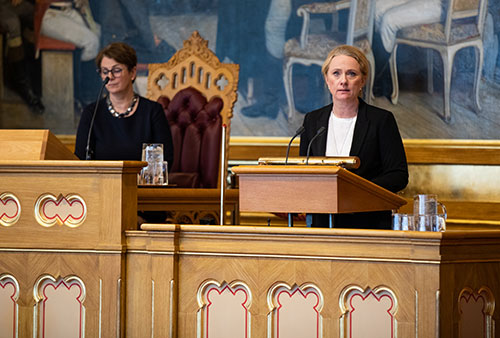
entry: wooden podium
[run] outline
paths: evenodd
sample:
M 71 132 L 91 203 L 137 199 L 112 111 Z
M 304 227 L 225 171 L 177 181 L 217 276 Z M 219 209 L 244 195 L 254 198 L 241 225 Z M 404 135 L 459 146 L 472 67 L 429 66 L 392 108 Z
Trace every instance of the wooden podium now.
M 77 160 L 78 158 L 48 130 L 13 130 L 4 129 L 0 131 L 0 160 Z
M 124 231 L 137 228 L 137 174 L 142 166 L 143 162 L 103 161 L 77 161 L 75 156 L 47 130 L 0 130 L 0 337 L 123 337 L 125 309 L 125 244 Z
M 338 166 L 294 165 L 261 165 L 257 166 L 241 166 L 231 169 L 239 175 L 240 195 L 240 210 L 255 212 L 313 213 L 346 213 L 366 211 L 373 211 L 397 209 L 406 203 L 405 199 Z

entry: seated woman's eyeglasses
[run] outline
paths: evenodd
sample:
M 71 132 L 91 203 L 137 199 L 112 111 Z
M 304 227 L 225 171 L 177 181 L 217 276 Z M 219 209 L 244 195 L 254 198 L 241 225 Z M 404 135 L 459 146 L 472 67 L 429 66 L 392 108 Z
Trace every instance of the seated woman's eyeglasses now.
M 115 78 L 121 76 L 123 69 L 118 67 L 114 67 L 110 70 L 106 68 L 101 68 L 96 70 L 98 74 L 99 74 L 102 76 L 107 76 L 111 73 Z

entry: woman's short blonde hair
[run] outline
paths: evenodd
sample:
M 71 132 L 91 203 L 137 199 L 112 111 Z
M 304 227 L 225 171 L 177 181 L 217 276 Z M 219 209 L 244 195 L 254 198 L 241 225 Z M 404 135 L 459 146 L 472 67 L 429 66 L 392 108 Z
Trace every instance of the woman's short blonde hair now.
M 360 70 L 362 74 L 365 81 L 369 72 L 369 64 L 368 60 L 362 51 L 356 47 L 349 45 L 340 45 L 331 50 L 323 64 L 322 68 L 322 72 L 325 78 L 328 72 L 330 64 L 333 58 L 339 55 L 344 55 L 349 56 L 355 59 L 358 63 L 360 67 Z

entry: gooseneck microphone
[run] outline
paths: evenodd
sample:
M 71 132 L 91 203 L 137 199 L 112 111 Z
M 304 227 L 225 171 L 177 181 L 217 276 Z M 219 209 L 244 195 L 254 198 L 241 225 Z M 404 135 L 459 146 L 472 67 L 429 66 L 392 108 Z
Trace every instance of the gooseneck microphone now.
M 295 134 L 291 139 L 288 145 L 286 153 L 285 165 L 287 165 L 288 159 L 289 157 L 289 153 L 291 146 L 292 143 L 295 138 L 303 133 L 305 130 L 304 126 L 300 126 L 297 130 Z
M 306 160 L 306 164 L 307 166 L 308 162 L 310 155 L 310 149 L 312 144 L 314 140 L 326 131 L 326 129 L 323 125 L 316 133 L 316 134 L 310 141 L 308 145 L 307 152 Z
M 100 99 L 101 99 L 102 92 L 105 86 L 110 80 L 111 79 L 107 76 L 103 81 L 98 95 L 94 110 L 90 124 L 88 133 L 88 137 L 86 147 L 86 154 L 85 159 L 87 160 L 91 160 L 92 154 L 93 153 L 90 149 L 90 140 L 93 126 L 96 114 Z

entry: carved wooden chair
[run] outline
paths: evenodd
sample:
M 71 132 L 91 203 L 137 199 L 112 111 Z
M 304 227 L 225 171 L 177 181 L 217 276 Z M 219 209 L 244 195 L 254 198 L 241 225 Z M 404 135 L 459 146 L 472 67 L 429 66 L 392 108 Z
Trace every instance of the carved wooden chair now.
M 473 92 L 475 109 L 478 114 L 481 110 L 479 99 L 479 87 L 483 63 L 483 43 L 482 39 L 488 0 L 447 0 L 448 5 L 444 22 L 412 26 L 401 30 L 397 34 L 395 45 L 390 57 L 390 66 L 393 90 L 391 100 L 393 104 L 397 104 L 399 93 L 397 70 L 397 47 L 401 44 L 427 49 L 428 85 L 428 93 L 433 94 L 433 50 L 438 51 L 443 62 L 443 72 L 444 88 L 443 92 L 444 102 L 444 111 L 441 117 L 447 122 L 451 120 L 450 103 L 451 78 L 455 53 L 464 48 L 473 47 L 475 51 L 475 75 Z
M 288 115 L 290 119 L 296 111 L 293 90 L 293 65 L 297 63 L 307 66 L 316 65 L 321 67 L 328 54 L 334 47 L 344 44 L 352 45 L 361 49 L 369 59 L 370 70 L 365 91 L 365 98 L 369 104 L 372 98 L 372 91 L 374 80 L 375 61 L 371 47 L 373 34 L 374 6 L 375 1 L 369 0 L 341 0 L 341 1 L 322 3 L 311 3 L 300 6 L 296 14 L 303 17 L 303 23 L 300 37 L 286 41 L 284 49 L 284 85 L 289 111 Z M 342 10 L 350 10 L 346 32 L 331 30 L 320 32 L 310 32 L 310 26 L 312 14 L 320 15 L 331 14 L 335 23 L 335 16 Z
M 183 48 L 177 51 L 168 62 L 160 64 L 150 64 L 147 85 L 147 97 L 162 104 L 171 129 L 174 146 L 174 162 L 169 164 L 170 168 L 169 181 L 179 187 L 200 188 L 215 188 L 219 186 L 221 147 L 222 125 L 226 125 L 226 155 L 228 150 L 230 130 L 230 122 L 233 115 L 233 107 L 237 97 L 237 90 L 239 65 L 221 63 L 213 52 L 208 47 L 208 41 L 203 39 L 196 30 L 190 38 L 184 41 Z M 227 156 L 224 169 L 227 170 Z
M 229 149 L 230 124 L 237 95 L 239 65 L 221 63 L 213 52 L 208 49 L 208 43 L 195 30 L 189 39 L 185 40 L 182 48 L 176 52 L 168 62 L 160 64 L 150 64 L 147 85 L 147 97 L 162 104 L 171 129 L 174 147 L 174 161 L 170 163 L 169 184 L 175 185 L 173 189 L 151 191 L 144 189 L 139 189 L 139 209 L 143 200 L 158 205 L 150 210 L 168 210 L 167 222 L 182 224 L 220 224 L 220 186 L 226 182 L 220 180 L 222 125 L 226 126 L 226 135 L 225 154 Z M 233 191 L 226 191 L 225 196 L 225 206 L 224 223 L 237 224 L 239 217 L 237 194 Z M 227 156 L 226 154 L 223 173 L 227 173 Z

